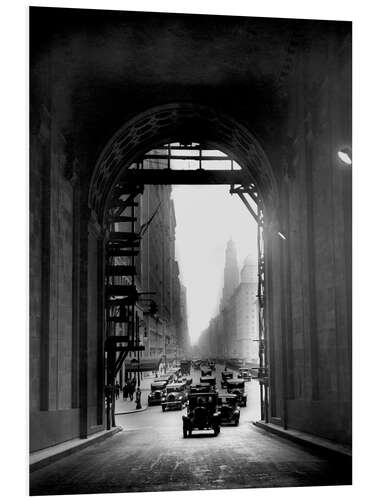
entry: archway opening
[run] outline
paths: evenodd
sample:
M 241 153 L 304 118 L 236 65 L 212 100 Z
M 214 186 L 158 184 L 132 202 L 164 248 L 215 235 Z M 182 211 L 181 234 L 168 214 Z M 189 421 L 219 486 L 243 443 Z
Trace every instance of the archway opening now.
M 130 374 L 135 386 L 140 387 L 141 372 L 145 371 L 145 340 L 153 331 L 164 328 L 164 332 L 161 336 L 163 345 L 151 353 L 149 348 L 148 361 L 162 367 L 163 372 L 173 368 L 167 362 L 167 351 L 172 337 L 166 333 L 158 311 L 160 300 L 154 300 L 153 295 L 157 293 L 152 287 L 141 287 L 136 275 L 142 264 L 140 253 L 142 238 L 158 212 L 160 206 L 146 210 L 147 217 L 142 220 L 139 213 L 145 186 L 163 186 L 177 184 L 225 184 L 230 186 L 230 192 L 239 196 L 258 223 L 257 302 L 259 362 L 257 366 L 246 366 L 246 357 L 235 356 L 232 352 L 210 357 L 237 371 L 241 368 L 257 369 L 257 377 L 260 381 L 261 418 L 265 419 L 268 407 L 264 315 L 264 262 L 263 229 L 267 203 L 276 199 L 275 184 L 271 170 L 263 150 L 251 134 L 232 119 L 201 106 L 184 104 L 168 106 L 149 111 L 126 124 L 108 144 L 97 163 L 90 189 L 90 204 L 105 232 L 105 290 L 104 295 L 106 326 L 107 380 L 107 402 L 114 399 L 113 392 L 116 382 L 121 387 Z M 192 352 L 182 345 L 176 344 L 174 362 L 193 357 Z M 114 405 L 107 404 L 107 423 L 114 425 Z M 132 357 L 127 373 L 122 368 L 126 356 Z M 220 162 L 220 168 L 206 168 L 211 161 Z M 199 166 L 192 168 L 191 163 Z

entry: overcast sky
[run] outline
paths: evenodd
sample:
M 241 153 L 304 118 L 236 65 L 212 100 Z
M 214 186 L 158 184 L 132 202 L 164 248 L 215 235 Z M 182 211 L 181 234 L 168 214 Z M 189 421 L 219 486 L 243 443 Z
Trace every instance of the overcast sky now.
M 187 300 L 189 332 L 192 344 L 196 343 L 200 334 L 208 325 L 210 319 L 216 312 L 223 284 L 223 276 L 226 244 L 231 237 L 235 242 L 240 270 L 246 256 L 251 254 L 256 262 L 257 254 L 257 228 L 254 220 L 238 196 L 229 194 L 229 186 L 179 186 L 172 187 L 172 197 L 174 201 L 177 225 L 176 230 L 176 256 L 179 263 L 181 281 L 187 288 Z

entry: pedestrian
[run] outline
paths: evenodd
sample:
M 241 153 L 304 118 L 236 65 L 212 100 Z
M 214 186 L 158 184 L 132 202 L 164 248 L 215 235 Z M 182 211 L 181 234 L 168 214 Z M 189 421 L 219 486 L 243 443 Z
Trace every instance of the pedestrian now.
M 120 385 L 118 382 L 118 380 L 115 385 L 115 396 L 117 400 L 119 398 L 121 386 Z
M 129 391 L 128 389 L 128 385 L 126 381 L 125 382 L 123 388 L 123 400 L 127 400 Z
M 133 380 L 131 380 L 131 382 L 129 384 L 129 395 L 130 401 L 133 401 L 133 398 L 135 390 L 135 384 Z
M 140 409 L 142 408 L 141 403 L 141 390 L 139 386 L 138 385 L 136 392 L 136 409 Z

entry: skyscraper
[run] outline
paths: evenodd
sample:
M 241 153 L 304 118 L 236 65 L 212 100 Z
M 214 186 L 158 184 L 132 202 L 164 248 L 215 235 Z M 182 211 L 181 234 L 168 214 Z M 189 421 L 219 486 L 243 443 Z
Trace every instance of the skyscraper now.
M 223 309 L 228 303 L 234 291 L 239 284 L 239 272 L 237 258 L 237 254 L 235 246 L 233 240 L 229 240 L 227 244 L 226 251 L 225 259 L 224 278 L 224 282 L 222 298 L 221 309 Z

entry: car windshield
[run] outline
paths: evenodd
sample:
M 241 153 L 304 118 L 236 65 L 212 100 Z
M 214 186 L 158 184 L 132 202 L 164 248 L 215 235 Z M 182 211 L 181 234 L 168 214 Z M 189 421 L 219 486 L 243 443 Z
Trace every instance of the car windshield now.
M 218 403 L 221 407 L 221 405 L 225 405 L 233 407 L 237 406 L 236 405 L 236 398 L 229 398 L 223 397 L 219 399 Z
M 189 408 L 192 409 L 196 408 L 198 406 L 203 407 L 209 409 L 214 409 L 216 406 L 216 398 L 214 394 L 207 395 L 203 394 L 201 394 L 196 397 L 191 397 L 189 400 Z
M 231 389 L 237 388 L 239 389 L 243 389 L 244 387 L 244 383 L 243 381 L 239 382 L 235 381 L 231 381 L 228 385 Z
M 167 393 L 180 392 L 184 391 L 182 386 L 170 386 L 172 387 L 167 387 Z
M 159 391 L 163 388 L 163 384 L 151 384 L 151 391 L 154 391 L 159 390 Z

